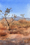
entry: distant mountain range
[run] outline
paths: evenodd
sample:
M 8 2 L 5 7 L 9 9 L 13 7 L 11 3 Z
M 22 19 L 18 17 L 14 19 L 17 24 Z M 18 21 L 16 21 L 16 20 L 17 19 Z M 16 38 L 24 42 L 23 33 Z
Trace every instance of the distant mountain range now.
M 15 17 L 6 17 L 6 19 L 14 18 L 12 19 L 16 20 L 23 19 L 30 20 L 30 18 L 25 18 L 19 17 L 13 18 Z M 4 18 L 0 18 L 0 20 L 2 19 Z

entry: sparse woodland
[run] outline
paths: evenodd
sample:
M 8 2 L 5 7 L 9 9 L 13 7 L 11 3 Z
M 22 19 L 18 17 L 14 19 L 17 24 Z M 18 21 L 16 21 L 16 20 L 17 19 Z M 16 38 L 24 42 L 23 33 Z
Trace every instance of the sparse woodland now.
M 8 13 L 10 13 L 11 8 L 10 9 L 7 8 L 5 11 L 4 17 L 5 16 L 5 18 L 2 19 L 2 20 L 0 20 L 0 37 L 2 37 L 2 38 L 0 38 L 0 40 L 6 40 L 6 38 L 11 39 L 11 37 L 14 39 L 12 36 L 16 35 L 16 37 L 15 37 L 18 40 L 18 38 L 20 38 L 21 37 L 21 40 L 23 35 L 23 38 L 26 38 L 27 35 L 28 39 L 24 40 L 25 43 L 29 42 L 30 41 L 30 36 L 29 35 L 30 35 L 30 21 L 27 20 L 26 19 L 21 19 L 21 20 L 20 19 L 18 21 L 14 20 L 12 17 L 11 19 L 6 19 L 6 17 L 8 15 Z M 16 18 L 16 16 L 14 15 L 14 18 Z M 0 10 L 1 13 L 3 12 Z M 18 36 L 19 36 L 19 37 Z

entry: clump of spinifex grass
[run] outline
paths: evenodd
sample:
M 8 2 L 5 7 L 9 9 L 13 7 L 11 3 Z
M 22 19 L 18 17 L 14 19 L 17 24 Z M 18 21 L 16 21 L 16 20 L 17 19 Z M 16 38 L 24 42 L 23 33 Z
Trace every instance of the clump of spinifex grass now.
M 13 26 L 14 28 L 17 27 L 22 28 L 26 28 L 30 27 L 30 21 L 24 20 L 17 20 L 19 21 L 15 21 L 10 24 L 11 30 Z

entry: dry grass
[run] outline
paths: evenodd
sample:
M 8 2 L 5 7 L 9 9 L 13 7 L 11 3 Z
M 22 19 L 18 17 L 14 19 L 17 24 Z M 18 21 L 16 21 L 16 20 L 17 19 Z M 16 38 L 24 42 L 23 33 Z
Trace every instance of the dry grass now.
M 21 20 L 15 21 L 14 19 L 14 21 L 10 23 L 10 20 L 9 22 L 9 26 L 7 25 L 7 21 L 6 23 L 2 23 L 2 21 L 6 21 L 5 20 L 4 18 L 1 22 L 0 25 L 0 31 L 2 26 L 3 31 L 5 27 L 7 27 L 6 31 L 7 29 L 9 31 L 10 29 L 10 34 L 18 34 L 29 35 L 29 33 L 30 31 L 27 31 L 30 26 L 30 21 L 25 20 Z M 12 19 L 11 18 L 11 20 L 12 20 Z M 3 27 L 4 27 L 4 28 L 3 29 Z M 30 29 L 29 28 L 29 30 L 30 30 Z

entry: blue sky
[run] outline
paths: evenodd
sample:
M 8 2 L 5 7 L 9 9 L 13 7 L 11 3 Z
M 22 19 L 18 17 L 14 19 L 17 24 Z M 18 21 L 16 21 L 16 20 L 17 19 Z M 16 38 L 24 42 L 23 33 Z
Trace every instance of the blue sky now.
M 9 7 L 7 8 L 12 8 L 13 11 L 10 13 L 9 12 L 10 15 L 15 14 L 19 16 L 21 15 L 19 14 L 25 14 L 25 18 L 26 17 L 30 18 L 30 0 L 0 0 L 0 8 L 4 13 L 5 9 L 5 8 Z

